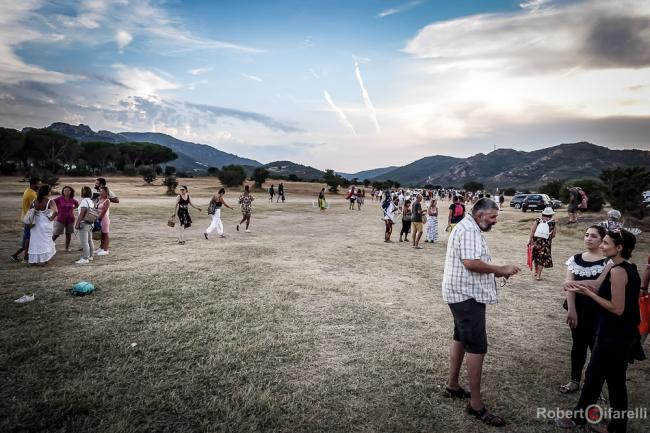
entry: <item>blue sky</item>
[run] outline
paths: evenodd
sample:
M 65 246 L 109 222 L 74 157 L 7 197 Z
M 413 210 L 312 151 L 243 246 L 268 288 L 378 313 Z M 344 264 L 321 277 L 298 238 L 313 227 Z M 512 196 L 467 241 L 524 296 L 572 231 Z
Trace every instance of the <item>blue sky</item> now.
M 650 1 L 622 0 L 417 1 L 282 1 L 26 0 L 0 4 L 0 124 L 7 127 L 44 126 L 56 121 L 87 124 L 95 130 L 161 132 L 265 162 L 287 159 L 325 169 L 350 172 L 390 165 L 400 165 L 433 154 L 467 156 L 501 147 L 531 150 L 567 142 L 586 140 L 614 148 L 650 148 Z

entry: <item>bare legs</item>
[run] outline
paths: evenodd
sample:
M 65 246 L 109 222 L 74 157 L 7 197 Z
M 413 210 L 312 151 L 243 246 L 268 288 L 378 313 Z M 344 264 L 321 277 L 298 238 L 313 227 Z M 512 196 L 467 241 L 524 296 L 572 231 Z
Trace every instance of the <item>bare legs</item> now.
M 456 390 L 460 388 L 459 377 L 461 367 L 463 359 L 465 358 L 468 375 L 471 396 L 470 401 L 471 406 L 476 410 L 481 410 L 484 406 L 481 397 L 481 384 L 482 368 L 485 354 L 465 353 L 463 343 L 458 341 L 452 340 L 450 347 L 450 359 L 449 357 L 450 366 L 449 377 L 447 386 L 451 389 Z

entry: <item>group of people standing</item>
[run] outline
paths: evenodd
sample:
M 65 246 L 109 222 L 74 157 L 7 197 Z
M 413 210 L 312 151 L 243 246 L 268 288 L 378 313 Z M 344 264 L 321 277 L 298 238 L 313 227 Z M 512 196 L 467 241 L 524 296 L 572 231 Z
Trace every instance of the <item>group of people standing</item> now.
M 626 373 L 629 363 L 645 359 L 638 327 L 640 322 L 639 297 L 646 296 L 650 275 L 650 256 L 642 281 L 636 266 L 629 261 L 636 244 L 636 237 L 626 229 L 606 230 L 605 225 L 591 225 L 584 233 L 585 251 L 568 258 L 564 288 L 566 295 L 564 306 L 572 338 L 570 382 L 559 387 L 561 393 L 568 394 L 580 391 L 580 396 L 569 416 L 555 418 L 556 425 L 563 428 L 573 428 L 590 422 L 588 409 L 598 402 L 604 382 L 607 382 L 612 416 L 607 425 L 591 425 L 595 431 L 626 432 L 628 412 Z M 469 400 L 465 411 L 490 426 L 504 426 L 505 420 L 487 409 L 481 398 L 481 379 L 484 360 L 487 352 L 486 305 L 497 303 L 497 286 L 495 278 L 507 279 L 521 270 L 515 265 L 494 265 L 483 233 L 489 231 L 497 222 L 499 203 L 483 197 L 475 203 L 470 214 L 457 223 L 448 240 L 442 287 L 443 298 L 450 308 L 454 323 L 449 360 L 449 376 L 445 392 L 448 397 Z M 552 239 L 553 227 L 551 209 L 543 211 L 543 216 L 535 221 L 531 230 L 531 241 L 540 251 L 547 247 L 538 239 Z M 463 360 L 465 360 L 469 379 L 469 391 L 460 385 L 459 375 Z M 589 348 L 591 355 L 581 388 L 582 373 Z
M 63 186 L 61 195 L 55 199 L 51 199 L 52 188 L 48 185 L 43 185 L 40 179 L 34 177 L 29 180 L 29 186 L 23 193 L 21 216 L 23 223 L 23 230 L 20 248 L 10 256 L 14 262 L 20 261 L 19 255 L 23 253 L 23 261 L 32 264 L 47 264 L 56 254 L 55 240 L 65 233 L 65 251 L 69 253 L 72 235 L 78 232 L 81 246 L 82 256 L 75 264 L 86 264 L 93 260 L 94 255 L 109 255 L 110 202 L 119 203 L 119 198 L 107 188 L 105 179 L 101 178 L 96 179 L 94 190 L 85 185 L 81 190 L 81 203 L 75 199 L 75 190 L 70 186 Z M 100 247 L 95 251 L 91 231 L 100 231 Z

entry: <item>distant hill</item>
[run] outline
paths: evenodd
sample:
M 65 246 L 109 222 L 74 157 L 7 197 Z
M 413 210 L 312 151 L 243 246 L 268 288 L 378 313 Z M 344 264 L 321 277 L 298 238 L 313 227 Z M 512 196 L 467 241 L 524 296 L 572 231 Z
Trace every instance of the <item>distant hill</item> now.
M 444 172 L 452 166 L 463 159 L 446 156 L 437 155 L 435 156 L 426 157 L 406 165 L 386 172 L 370 180 L 389 180 L 396 181 L 406 186 L 413 186 L 424 185 L 431 174 Z
M 391 166 L 387 167 L 374 169 L 362 171 L 355 173 L 336 173 L 339 175 L 349 180 L 355 179 L 356 178 L 361 181 L 368 179 L 376 178 L 382 175 L 387 172 L 391 171 L 398 168 L 397 166 Z
M 278 176 L 287 177 L 293 174 L 294 175 L 303 180 L 322 179 L 325 173 L 324 172 L 309 166 L 306 166 L 288 161 L 276 161 L 263 165 L 270 173 L 270 177 Z
M 445 170 L 432 170 L 424 181 L 434 184 L 460 186 L 467 181 L 476 180 L 490 187 L 523 187 L 534 188 L 550 181 L 582 177 L 597 177 L 603 169 L 618 167 L 631 167 L 635 166 L 650 167 L 650 151 L 636 150 L 615 150 L 585 142 L 563 144 L 530 152 L 517 151 L 510 149 L 500 149 L 485 155 L 481 153 L 460 161 Z
M 234 164 L 256 167 L 262 164 L 256 161 L 221 151 L 209 145 L 193 143 L 180 140 L 166 134 L 133 132 L 115 133 L 103 130 L 96 132 L 86 125 L 81 124 L 76 126 L 61 122 L 57 122 L 46 128 L 83 142 L 92 141 L 103 141 L 117 143 L 132 141 L 153 143 L 162 145 L 170 148 L 178 155 L 178 159 L 168 164 L 174 166 L 180 171 L 206 171 L 208 167 L 222 167 L 223 165 Z

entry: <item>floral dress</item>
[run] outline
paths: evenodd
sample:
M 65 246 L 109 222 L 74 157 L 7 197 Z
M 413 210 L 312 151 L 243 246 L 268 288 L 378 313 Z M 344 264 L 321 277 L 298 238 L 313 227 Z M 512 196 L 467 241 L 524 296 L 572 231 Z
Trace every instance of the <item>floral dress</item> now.
M 177 215 L 179 219 L 179 224 L 185 228 L 189 228 L 191 226 L 192 222 L 189 212 L 188 205 L 189 207 L 190 200 L 189 195 L 186 200 L 181 196 L 179 196 L 178 207 Z
M 552 237 L 547 239 L 539 237 L 534 237 L 533 240 L 532 257 L 533 261 L 537 266 L 545 268 L 552 268 L 553 266 L 551 251 Z M 549 232 L 552 232 L 555 226 L 555 220 L 548 220 L 547 222 L 549 226 Z M 541 223 L 543 219 L 539 218 L 537 220 L 537 224 Z

